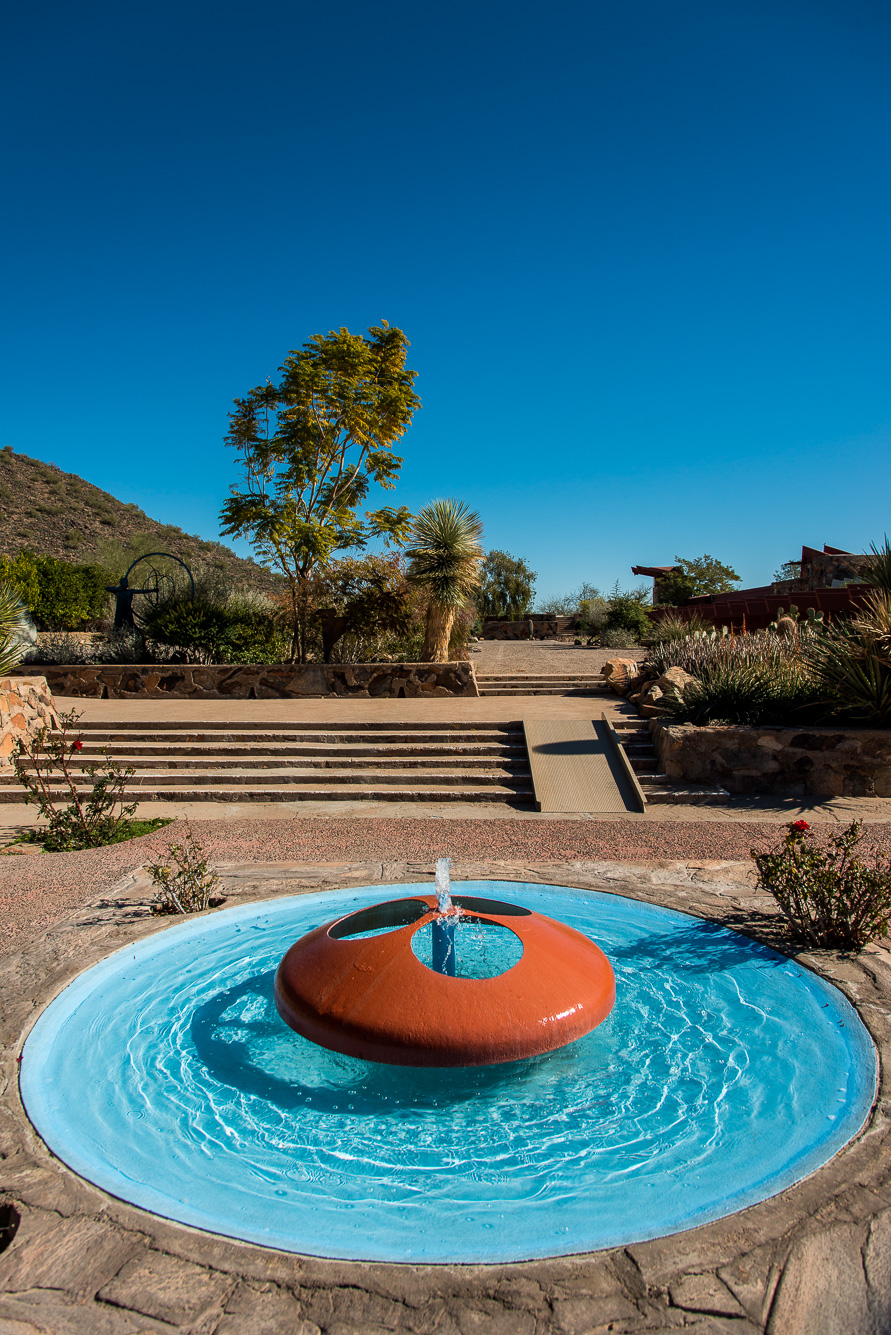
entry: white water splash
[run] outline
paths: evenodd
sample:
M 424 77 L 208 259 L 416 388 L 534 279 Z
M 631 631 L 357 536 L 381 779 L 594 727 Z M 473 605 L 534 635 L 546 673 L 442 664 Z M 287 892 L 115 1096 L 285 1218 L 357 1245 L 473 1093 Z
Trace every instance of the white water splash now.
M 435 883 L 439 912 L 444 915 L 453 913 L 454 909 L 450 893 L 450 874 L 451 858 L 443 857 L 436 860 Z

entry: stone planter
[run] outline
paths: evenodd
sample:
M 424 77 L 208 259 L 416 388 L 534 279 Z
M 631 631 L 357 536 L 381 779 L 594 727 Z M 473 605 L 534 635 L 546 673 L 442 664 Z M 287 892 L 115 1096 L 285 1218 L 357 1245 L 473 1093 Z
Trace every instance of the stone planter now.
M 793 728 L 716 725 L 697 726 L 652 720 L 650 726 L 661 767 L 670 781 L 720 785 L 735 794 L 776 793 L 822 797 L 891 797 L 891 730 L 824 727 Z
M 208 699 L 301 698 L 326 697 L 357 698 L 396 698 L 475 697 L 479 695 L 472 663 L 465 661 L 444 663 L 308 664 L 176 666 L 172 665 L 56 665 L 31 669 L 42 676 L 30 678 L 45 683 L 56 695 L 114 699 L 175 698 Z

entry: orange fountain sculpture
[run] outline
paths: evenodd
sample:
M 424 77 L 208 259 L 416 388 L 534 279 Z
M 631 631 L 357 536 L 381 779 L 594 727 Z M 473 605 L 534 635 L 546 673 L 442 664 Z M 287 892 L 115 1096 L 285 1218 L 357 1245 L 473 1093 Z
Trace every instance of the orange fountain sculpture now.
M 616 999 L 614 973 L 604 953 L 586 936 L 551 918 L 502 901 L 459 895 L 440 894 L 384 902 L 321 926 L 296 942 L 283 957 L 275 980 L 275 1002 L 280 1015 L 292 1029 L 321 1046 L 369 1061 L 408 1066 L 459 1067 L 509 1062 L 554 1050 L 587 1034 L 608 1016 Z M 512 967 L 492 978 L 457 977 L 455 941 L 475 924 L 506 929 L 519 938 L 523 954 Z M 433 968 L 420 961 L 412 947 L 412 937 L 429 923 L 433 933 Z

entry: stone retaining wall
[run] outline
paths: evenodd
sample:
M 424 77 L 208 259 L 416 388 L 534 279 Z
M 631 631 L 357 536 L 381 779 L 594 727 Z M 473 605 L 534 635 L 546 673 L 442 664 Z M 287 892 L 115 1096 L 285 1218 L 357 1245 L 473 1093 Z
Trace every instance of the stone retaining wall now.
M 34 735 L 41 726 L 56 726 L 55 705 L 45 676 L 30 675 L 24 676 L 17 675 L 0 678 L 0 771 L 10 771 L 12 767 L 10 758 L 17 740 Z
M 49 685 L 55 695 L 115 699 L 176 698 L 205 699 L 240 699 L 321 697 L 376 698 L 422 698 L 479 695 L 473 668 L 469 661 L 447 663 L 263 665 L 230 666 L 114 665 L 54 665 L 39 669 L 45 676 L 31 678 Z
M 543 639 L 553 638 L 570 633 L 577 627 L 578 620 L 577 616 L 534 614 L 529 618 L 510 620 L 488 619 L 484 620 L 480 638 L 487 640 L 498 639 L 514 640 Z
M 716 725 L 696 726 L 653 719 L 650 726 L 662 771 L 670 780 L 719 785 L 736 794 L 779 793 L 816 796 L 891 797 L 891 730 L 847 729 L 828 727 L 793 728 Z

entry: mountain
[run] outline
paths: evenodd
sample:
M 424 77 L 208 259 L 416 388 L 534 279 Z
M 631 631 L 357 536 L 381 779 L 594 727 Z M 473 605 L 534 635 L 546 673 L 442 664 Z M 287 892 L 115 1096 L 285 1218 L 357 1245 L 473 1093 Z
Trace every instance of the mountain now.
M 220 573 L 233 586 L 273 593 L 282 591 L 283 579 L 252 560 L 241 558 L 223 544 L 205 540 L 150 518 L 134 503 L 125 503 L 74 474 L 62 472 L 58 467 L 17 453 L 9 445 L 0 450 L 0 553 L 11 556 L 25 549 L 75 562 L 101 564 L 117 579 L 141 552 L 160 551 L 172 553 L 194 569 L 207 566 Z

